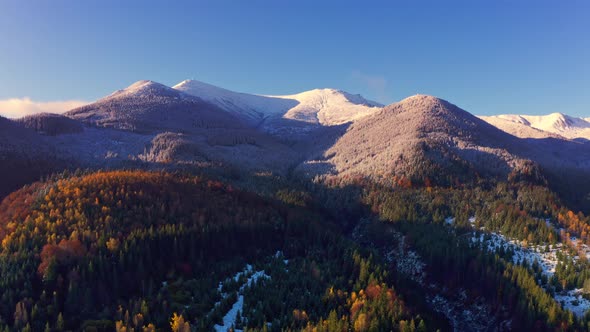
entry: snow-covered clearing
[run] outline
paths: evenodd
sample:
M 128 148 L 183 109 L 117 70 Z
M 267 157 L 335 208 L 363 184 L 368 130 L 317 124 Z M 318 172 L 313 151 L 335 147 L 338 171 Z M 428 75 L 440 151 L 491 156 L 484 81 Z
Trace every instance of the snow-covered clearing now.
M 590 300 L 585 299 L 582 295 L 582 289 L 577 289 L 566 292 L 566 294 L 556 295 L 555 298 L 565 309 L 572 311 L 575 315 L 579 317 L 583 316 L 590 307 Z
M 425 274 L 424 269 L 425 265 L 417 252 L 405 248 L 405 237 L 398 234 L 397 236 L 398 240 L 398 244 L 397 248 L 392 248 L 387 254 L 386 258 L 388 262 L 395 264 L 397 270 L 409 277 L 413 280 L 421 284 L 424 284 L 424 280 Z
M 560 243 L 550 246 L 541 245 L 537 246 L 525 246 L 525 243 L 521 241 L 511 240 L 500 234 L 494 233 L 477 234 L 473 233 L 471 240 L 474 243 L 481 245 L 490 252 L 497 252 L 502 248 L 505 252 L 509 250 L 513 252 L 512 261 L 515 264 L 521 264 L 524 262 L 530 267 L 535 261 L 540 267 L 544 275 L 551 278 L 555 273 L 558 261 L 557 256 L 558 252 L 570 256 L 574 261 L 578 261 L 578 256 L 571 257 L 564 246 Z M 582 297 L 582 289 L 568 291 L 555 294 L 554 298 L 557 302 L 561 303 L 563 308 L 571 311 L 578 317 L 583 316 L 586 311 L 590 309 L 590 301 Z M 587 257 L 590 257 L 587 246 L 583 245 Z M 570 238 L 572 242 L 575 246 L 577 243 L 575 238 Z
M 502 248 L 505 252 L 509 250 L 513 252 L 512 261 L 515 264 L 519 264 L 522 262 L 526 262 L 529 267 L 535 262 L 540 266 L 543 271 L 543 273 L 549 277 L 554 274 L 557 263 L 556 253 L 562 248 L 562 244 L 559 243 L 550 247 L 548 252 L 546 246 L 533 246 L 527 247 L 520 241 L 510 240 L 500 234 L 494 233 L 487 233 L 477 236 L 475 232 L 470 240 L 474 243 L 478 243 L 483 244 L 486 249 L 491 252 L 497 252 Z
M 243 293 L 246 287 L 250 287 L 256 284 L 262 278 L 270 278 L 270 276 L 266 275 L 264 271 L 253 271 L 253 265 L 247 264 L 244 270 L 237 273 L 233 278 L 234 281 L 239 281 L 243 276 L 247 276 L 249 278 L 240 287 L 237 300 L 229 311 L 223 316 L 223 325 L 215 325 L 214 329 L 219 332 L 226 332 L 233 326 L 235 326 L 238 312 L 242 313 L 243 311 L 244 298 Z M 223 287 L 223 283 L 220 282 L 217 290 L 221 292 Z M 229 295 L 225 293 L 222 293 L 222 298 L 224 299 Z M 242 330 L 234 329 L 234 331 L 240 331 Z
M 223 318 L 223 325 L 215 325 L 214 327 L 215 331 L 220 332 L 225 332 L 229 330 L 233 325 L 234 327 L 237 317 L 238 311 L 242 312 L 244 299 L 243 295 L 239 295 L 238 299 L 236 302 Z M 233 331 L 242 331 L 237 329 L 236 329 Z

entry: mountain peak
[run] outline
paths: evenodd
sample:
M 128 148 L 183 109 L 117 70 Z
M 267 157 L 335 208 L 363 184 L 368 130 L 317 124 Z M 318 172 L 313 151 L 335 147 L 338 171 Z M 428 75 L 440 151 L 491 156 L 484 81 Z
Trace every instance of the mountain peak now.
M 160 83 L 150 80 L 139 80 L 126 88 L 122 90 L 130 93 L 139 92 L 141 91 L 157 89 L 162 90 L 171 90 L 171 88 Z
M 416 94 L 405 98 L 398 103 L 416 103 L 416 102 L 428 104 L 444 102 L 447 103 L 446 101 L 440 98 L 431 95 L 421 94 Z
M 125 97 L 145 97 L 149 96 L 162 95 L 169 96 L 178 95 L 178 91 L 175 90 L 163 84 L 150 80 L 140 80 L 130 85 L 126 88 L 118 90 L 102 99 L 107 99 Z
M 355 105 L 362 105 L 370 107 L 383 107 L 384 105 L 374 101 L 366 99 L 362 95 L 358 94 L 352 94 L 345 91 L 339 89 L 327 88 L 318 88 L 306 91 L 297 94 L 280 96 L 272 96 L 279 98 L 292 98 L 296 99 L 307 98 L 320 98 L 329 101 L 333 101 L 339 99 L 342 101 L 345 101 Z
M 225 89 L 206 83 L 194 80 L 184 80 L 172 88 L 174 89 L 195 96 L 218 106 L 223 109 L 255 123 L 260 123 L 269 116 L 275 118 L 280 117 L 292 120 L 323 125 L 336 125 L 352 121 L 381 109 L 382 105 L 376 102 L 368 100 L 359 95 L 351 94 L 334 88 L 321 88 L 290 95 L 261 95 L 236 92 Z
M 412 114 L 416 117 L 421 117 L 427 119 L 434 117 L 449 117 L 452 113 L 455 117 L 457 116 L 461 117 L 470 116 L 470 114 L 445 100 L 434 96 L 422 94 L 417 94 L 412 96 L 411 96 L 404 99 L 399 102 L 388 105 L 384 109 L 385 112 L 405 113 Z
M 205 100 L 212 101 L 216 99 L 222 99 L 227 97 L 231 94 L 235 94 L 246 95 L 241 93 L 231 91 L 211 84 L 196 80 L 192 79 L 187 79 L 173 86 L 172 89 L 186 93 L 190 95 L 196 96 Z

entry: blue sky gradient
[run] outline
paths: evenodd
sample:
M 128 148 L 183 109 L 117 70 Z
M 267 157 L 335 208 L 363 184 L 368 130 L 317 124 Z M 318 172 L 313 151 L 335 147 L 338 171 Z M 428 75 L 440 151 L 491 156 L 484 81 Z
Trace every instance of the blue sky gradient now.
M 541 114 L 559 112 L 582 117 L 590 117 L 590 1 L 385 1 L 194 1 L 26 1 L 6 0 L 0 2 L 0 99 L 29 97 L 41 101 L 80 99 L 94 100 L 141 79 L 150 79 L 169 85 L 192 78 L 237 91 L 264 94 L 288 94 L 321 87 L 337 88 L 388 104 L 417 93 L 431 94 L 446 99 L 475 114 L 487 115 L 504 113 Z

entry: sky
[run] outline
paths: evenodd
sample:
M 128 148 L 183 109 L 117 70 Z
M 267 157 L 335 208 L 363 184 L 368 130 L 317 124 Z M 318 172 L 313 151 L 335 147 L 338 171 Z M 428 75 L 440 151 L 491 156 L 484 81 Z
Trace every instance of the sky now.
M 590 117 L 590 1 L 559 0 L 515 1 L 489 0 L 449 1 L 289 1 L 285 0 L 263 1 L 157 1 L 1 0 L 0 5 L 0 113 L 14 117 L 46 110 L 60 112 L 102 97 L 142 79 L 149 79 L 171 86 L 185 79 L 195 79 L 236 91 L 263 94 L 291 94 L 316 88 L 336 88 L 387 104 L 418 93 L 435 95 L 478 115 L 513 113 L 524 114 L 544 114 L 560 112 L 575 116 Z

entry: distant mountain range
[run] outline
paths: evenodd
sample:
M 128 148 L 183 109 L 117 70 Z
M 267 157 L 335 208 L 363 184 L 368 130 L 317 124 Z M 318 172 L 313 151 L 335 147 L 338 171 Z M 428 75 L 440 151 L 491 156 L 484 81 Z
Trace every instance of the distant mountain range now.
M 171 88 L 153 81 L 140 81 L 85 106 L 71 110 L 62 116 L 43 114 L 12 121 L 2 120 L 11 129 L 4 131 L 3 151 L 37 160 L 68 160 L 71 167 L 140 167 L 179 165 L 224 165 L 244 171 L 269 171 L 281 174 L 293 173 L 307 177 L 357 175 L 388 182 L 393 176 L 423 181 L 467 181 L 471 178 L 486 176 L 504 177 L 537 168 L 543 174 L 560 174 L 564 172 L 590 174 L 590 122 L 558 113 L 540 117 L 513 115 L 477 117 L 444 100 L 432 96 L 418 95 L 384 106 L 354 94 L 332 89 L 318 89 L 287 96 L 270 96 L 239 93 L 194 80 L 186 80 Z
M 583 139 L 590 140 L 590 118 L 583 119 L 569 116 L 562 113 L 554 113 L 544 116 L 518 115 L 511 115 L 511 114 L 491 116 L 480 116 L 481 119 L 509 133 L 522 138 L 531 138 L 560 137 L 570 139 Z

